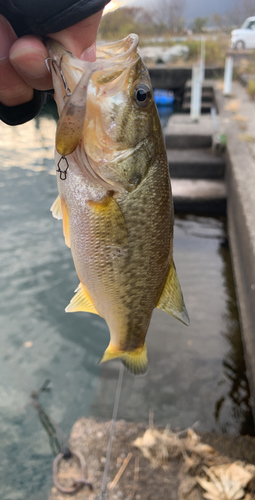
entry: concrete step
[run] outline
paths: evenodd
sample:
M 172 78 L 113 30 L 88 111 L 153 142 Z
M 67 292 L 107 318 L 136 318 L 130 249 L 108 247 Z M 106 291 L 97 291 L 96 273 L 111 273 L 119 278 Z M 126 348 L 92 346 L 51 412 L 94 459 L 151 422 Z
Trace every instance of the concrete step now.
M 211 116 L 209 114 L 201 116 L 198 122 L 192 122 L 192 121 L 189 115 L 176 113 L 171 116 L 164 131 L 166 146 L 167 149 L 187 149 L 206 148 L 210 148 L 212 145 L 213 128 Z
M 211 149 L 167 149 L 167 155 L 170 173 L 171 178 L 190 179 L 223 179 L 225 172 L 225 157 L 215 155 Z
M 203 102 L 214 101 L 214 92 L 209 90 L 203 90 L 202 93 L 202 100 Z M 191 98 L 191 91 L 185 91 L 183 97 L 183 102 L 190 102 Z
M 202 91 L 209 91 L 214 92 L 214 82 L 211 80 L 204 80 L 202 84 Z M 185 91 L 191 91 L 191 88 L 192 84 L 191 80 L 187 80 L 185 86 Z
M 201 107 L 201 111 L 209 113 L 212 107 L 216 106 L 215 105 L 214 101 L 208 102 L 203 102 L 202 100 Z M 186 112 L 189 112 L 190 110 L 190 102 L 183 102 L 182 106 L 182 110 Z
M 226 189 L 224 181 L 206 180 L 172 179 L 172 188 L 175 213 L 184 213 L 182 214 L 190 213 L 204 215 L 226 215 Z

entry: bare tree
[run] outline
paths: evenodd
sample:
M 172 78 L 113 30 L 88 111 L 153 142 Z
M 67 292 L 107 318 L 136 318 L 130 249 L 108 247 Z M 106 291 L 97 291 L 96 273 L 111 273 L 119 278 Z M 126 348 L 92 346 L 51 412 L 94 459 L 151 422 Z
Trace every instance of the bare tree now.
M 231 9 L 228 10 L 227 16 L 230 23 L 236 25 L 236 26 L 240 26 L 244 20 L 248 17 L 253 16 L 255 15 L 255 0 L 234 0 Z
M 184 22 L 183 18 L 184 16 L 184 12 L 186 4 L 186 0 L 157 0 L 154 7 L 154 11 L 156 22 L 159 24 L 165 25 L 171 32 L 179 31 L 183 28 Z

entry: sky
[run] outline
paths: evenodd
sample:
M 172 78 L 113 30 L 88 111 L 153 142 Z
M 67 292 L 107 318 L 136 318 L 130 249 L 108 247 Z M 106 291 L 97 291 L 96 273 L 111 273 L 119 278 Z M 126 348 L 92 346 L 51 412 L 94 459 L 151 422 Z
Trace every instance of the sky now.
M 186 0 L 185 17 L 187 21 L 192 21 L 196 17 L 204 17 L 213 15 L 216 12 L 222 15 L 233 5 L 233 0 Z M 108 5 L 108 9 L 124 6 L 130 6 L 132 5 L 144 7 L 145 3 L 145 0 L 113 0 Z M 157 0 L 146 0 L 146 6 L 150 6 L 157 5 Z

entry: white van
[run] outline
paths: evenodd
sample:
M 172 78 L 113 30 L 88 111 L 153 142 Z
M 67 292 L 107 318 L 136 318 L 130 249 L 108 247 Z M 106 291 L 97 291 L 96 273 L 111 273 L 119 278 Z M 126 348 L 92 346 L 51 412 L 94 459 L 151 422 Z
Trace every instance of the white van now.
M 233 30 L 231 33 L 231 48 L 238 49 L 236 50 L 246 49 L 251 49 L 255 48 L 255 15 L 254 17 L 250 17 L 245 20 L 241 27 L 241 28 Z

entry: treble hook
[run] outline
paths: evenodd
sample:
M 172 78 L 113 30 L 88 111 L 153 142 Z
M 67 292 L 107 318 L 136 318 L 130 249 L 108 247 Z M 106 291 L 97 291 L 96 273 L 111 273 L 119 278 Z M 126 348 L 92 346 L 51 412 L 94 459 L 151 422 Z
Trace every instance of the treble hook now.
M 72 95 L 72 93 L 70 89 L 67 84 L 64 74 L 61 67 L 61 61 L 62 63 L 63 54 L 60 59 L 59 65 L 56 60 L 51 58 L 52 57 L 48 57 L 45 59 L 45 63 L 48 70 L 50 73 L 50 69 L 48 61 L 51 61 L 53 70 L 57 73 L 56 70 L 55 66 L 57 67 L 64 86 L 65 91 L 64 100 Z

